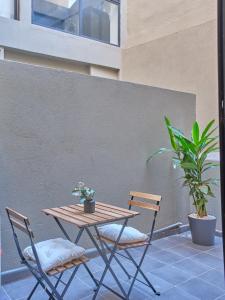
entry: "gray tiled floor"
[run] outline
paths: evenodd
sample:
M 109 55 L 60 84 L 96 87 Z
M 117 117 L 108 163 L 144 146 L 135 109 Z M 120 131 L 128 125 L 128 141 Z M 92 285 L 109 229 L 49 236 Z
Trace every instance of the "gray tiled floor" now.
M 143 265 L 143 270 L 157 290 L 161 292 L 161 297 L 155 296 L 149 288 L 137 281 L 130 297 L 131 300 L 145 300 L 149 299 L 174 300 L 225 300 L 225 287 L 223 275 L 222 246 L 222 242 L 221 238 L 216 238 L 215 246 L 211 247 L 205 247 L 196 245 L 192 243 L 189 232 L 173 236 L 158 240 L 153 242 L 153 246 L 148 252 Z M 82 266 L 78 273 L 78 277 L 73 281 L 64 299 L 67 300 L 87 300 L 92 299 L 94 286 L 93 282 Z M 28 278 L 5 285 L 0 290 L 0 300 L 25 300 L 34 283 L 34 278 Z M 89 266 L 95 274 L 96 278 L 100 278 L 104 266 L 101 258 L 97 258 L 90 261 Z M 117 262 L 113 262 L 113 268 L 117 275 L 122 281 L 124 289 L 127 290 L 129 286 L 129 281 L 116 263 Z M 114 295 L 102 287 L 97 299 L 104 300 L 112 300 L 119 298 Z M 105 283 L 109 285 L 118 291 L 115 281 L 109 273 L 105 279 Z M 32 299 L 37 300 L 43 300 L 48 299 L 43 291 L 39 289 Z M 131 252 L 136 258 L 136 260 L 140 259 L 141 249 L 136 249 Z M 124 261 L 127 270 L 132 273 L 135 269 L 131 263 Z M 65 275 L 65 279 L 70 275 L 70 271 Z

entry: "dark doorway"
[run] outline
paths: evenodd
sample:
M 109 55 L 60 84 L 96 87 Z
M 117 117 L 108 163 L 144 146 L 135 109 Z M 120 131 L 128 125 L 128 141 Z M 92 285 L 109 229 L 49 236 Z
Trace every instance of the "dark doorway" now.
M 223 252 L 225 258 L 225 110 L 224 106 L 225 84 L 225 80 L 224 76 L 225 68 L 225 0 L 218 0 L 218 68 L 219 98 L 218 102 L 219 114 L 219 124 L 220 146 L 220 161 L 221 195 L 221 203 L 222 221 L 223 243 Z

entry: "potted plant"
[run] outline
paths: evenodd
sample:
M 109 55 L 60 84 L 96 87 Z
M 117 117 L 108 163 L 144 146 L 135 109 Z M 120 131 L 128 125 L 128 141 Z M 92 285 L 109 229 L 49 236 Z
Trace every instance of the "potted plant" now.
M 95 211 L 95 200 L 93 199 L 94 197 L 95 191 L 92 189 L 88 187 L 87 188 L 83 182 L 78 182 L 78 183 L 72 192 L 72 195 L 79 196 L 80 198 L 80 203 L 84 204 L 84 212 L 87 213 L 94 213 Z
M 214 240 L 216 224 L 216 217 L 207 214 L 207 205 L 209 197 L 214 197 L 211 186 L 216 184 L 218 180 L 213 178 L 207 178 L 207 171 L 219 165 L 220 164 L 207 160 L 208 154 L 213 152 L 218 151 L 218 137 L 214 135 L 216 129 L 218 129 L 214 126 L 215 120 L 209 122 L 202 132 L 200 132 L 198 122 L 193 122 L 191 138 L 186 137 L 181 131 L 171 125 L 170 120 L 165 116 L 165 122 L 170 139 L 171 149 L 162 148 L 151 156 L 149 157 L 147 161 L 151 160 L 156 154 L 167 152 L 169 151 L 173 153 L 173 162 L 175 167 L 179 167 L 184 170 L 183 185 L 189 189 L 189 194 L 193 200 L 193 204 L 195 208 L 195 213 L 191 213 L 188 217 L 193 242 L 202 245 L 210 245 L 214 244 Z

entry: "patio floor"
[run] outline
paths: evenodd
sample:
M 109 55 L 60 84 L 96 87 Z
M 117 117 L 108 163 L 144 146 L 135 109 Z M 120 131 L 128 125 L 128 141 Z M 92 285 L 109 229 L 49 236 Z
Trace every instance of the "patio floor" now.
M 190 233 L 187 232 L 182 234 L 172 236 L 154 241 L 146 257 L 143 265 L 143 269 L 157 290 L 161 292 L 161 297 L 153 295 L 150 289 L 140 283 L 135 284 L 135 288 L 132 293 L 130 299 L 139 300 L 151 299 L 168 300 L 195 300 L 199 299 L 210 300 L 217 299 L 225 300 L 225 285 L 223 275 L 222 246 L 222 239 L 216 236 L 216 244 L 212 247 L 205 247 L 196 245 L 191 242 Z M 67 300 L 85 300 L 92 299 L 94 285 L 83 267 L 80 267 L 77 278 L 72 283 L 64 299 Z M 0 292 L 0 299 L 5 300 L 14 299 L 19 300 L 26 299 L 34 283 L 34 278 L 28 278 L 19 281 L 4 285 Z M 97 257 L 89 262 L 89 266 L 99 279 L 104 265 L 101 258 Z M 111 300 L 118 299 L 118 297 L 110 293 L 107 289 L 102 288 L 97 298 L 103 300 Z M 123 285 L 125 289 L 128 287 L 128 280 L 114 261 L 113 268 L 117 273 L 119 278 L 123 281 Z M 32 299 L 37 300 L 44 300 L 48 298 L 43 291 L 39 290 L 35 294 Z M 109 285 L 116 287 L 114 280 L 109 274 L 104 281 Z M 131 272 L 135 270 L 128 261 L 125 261 L 127 269 Z M 140 257 L 141 251 L 136 249 L 131 251 L 135 254 L 137 259 Z

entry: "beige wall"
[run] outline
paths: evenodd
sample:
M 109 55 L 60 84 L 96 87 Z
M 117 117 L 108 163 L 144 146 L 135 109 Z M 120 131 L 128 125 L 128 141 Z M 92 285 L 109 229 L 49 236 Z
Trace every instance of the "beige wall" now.
M 91 65 L 90 68 L 90 75 L 100 77 L 111 79 L 117 80 L 119 76 L 119 70 L 110 68 L 106 68 L 101 66 L 93 65 Z
M 133 0 L 127 0 L 127 39 L 126 46 L 129 47 L 141 44 L 151 40 L 157 39 L 164 36 L 187 29 L 188 28 L 199 25 L 216 18 L 216 0 L 160 0 L 162 1 L 154 0 L 141 0 L 137 1 Z
M 130 81 L 150 85 L 181 91 L 194 93 L 197 97 L 197 118 L 202 126 L 210 119 L 217 118 L 217 44 L 216 1 L 212 0 L 206 0 L 202 1 L 192 0 L 185 1 L 179 0 L 163 0 L 163 5 L 159 5 L 158 1 L 139 0 L 138 6 L 136 1 L 128 0 L 127 48 L 123 50 L 122 59 L 122 70 L 120 75 L 122 80 Z
M 9 49 L 5 49 L 4 54 L 4 59 L 11 61 L 19 62 L 24 63 L 52 68 L 65 70 L 70 71 L 78 72 L 79 73 L 89 75 L 90 69 L 88 64 L 80 63 L 80 62 L 64 60 L 46 56 L 37 55 L 33 54 Z
M 59 69 L 63 70 L 76 72 L 82 74 L 100 77 L 106 78 L 113 79 L 117 80 L 119 76 L 119 70 L 117 69 L 104 67 L 96 65 L 93 65 L 76 61 L 72 61 L 60 59 L 43 55 L 34 54 L 27 52 L 18 51 L 10 49 L 6 49 L 2 48 L 4 50 L 4 54 L 2 51 L 2 59 L 10 61 L 18 62 L 23 63 L 30 64 L 38 66 L 42 66 L 50 68 Z M 0 60 L 1 58 L 1 51 L 0 53 Z

